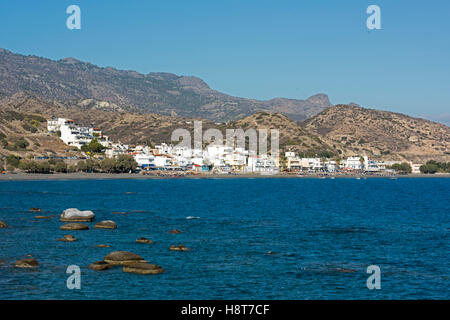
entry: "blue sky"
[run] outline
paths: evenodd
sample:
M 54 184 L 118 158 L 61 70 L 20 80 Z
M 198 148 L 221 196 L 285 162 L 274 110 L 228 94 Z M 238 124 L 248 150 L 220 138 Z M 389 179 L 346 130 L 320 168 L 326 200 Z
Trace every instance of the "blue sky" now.
M 70 56 L 102 66 L 136 70 L 142 73 L 158 71 L 197 76 L 203 79 L 214 89 L 236 96 L 261 99 L 283 97 L 304 99 L 316 93 L 327 93 L 333 104 L 355 102 L 367 107 L 395 111 L 450 123 L 450 1 L 438 0 L 428 2 L 411 0 L 333 1 L 277 1 L 193 0 L 189 1 L 153 0 L 104 1 L 100 0 L 67 1 L 63 0 L 48 1 L 2 0 L 0 4 L 0 47 L 19 53 L 58 59 Z M 369 31 L 366 26 L 366 8 L 373 3 L 381 8 L 382 29 Z M 66 8 L 72 4 L 80 5 L 82 30 L 68 30 L 66 26 Z

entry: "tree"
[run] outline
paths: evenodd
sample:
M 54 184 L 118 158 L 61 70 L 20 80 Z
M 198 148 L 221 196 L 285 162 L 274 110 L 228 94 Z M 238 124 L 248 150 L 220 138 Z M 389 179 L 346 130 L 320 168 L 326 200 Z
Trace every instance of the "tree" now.
M 102 151 L 106 148 L 101 144 L 99 143 L 97 139 L 92 139 L 90 143 L 87 145 L 85 145 L 81 146 L 81 150 L 84 152 L 99 153 L 104 152 Z
M 96 160 L 92 159 L 87 159 L 86 162 L 86 168 L 89 172 L 98 170 L 100 167 L 99 163 Z
M 9 165 L 15 168 L 17 168 L 19 166 L 20 162 L 20 157 L 13 155 L 9 155 L 8 157 L 7 155 L 6 161 L 7 165 Z
M 433 174 L 437 172 L 438 172 L 439 168 L 436 164 L 430 163 L 429 165 L 427 162 L 427 164 L 420 166 L 419 170 L 420 168 L 421 173 L 428 174 Z
M 116 160 L 113 158 L 106 158 L 100 162 L 100 165 L 101 169 L 103 172 L 112 173 L 116 171 Z
M 401 163 L 396 163 L 391 166 L 391 168 L 402 174 L 407 174 L 412 172 L 412 169 L 409 163 L 405 162 Z
M 32 172 L 32 173 L 36 173 L 38 170 L 38 164 L 34 161 L 26 160 L 22 160 L 21 162 L 20 160 L 19 169 L 20 169 L 29 173 Z
M 37 172 L 40 173 L 50 173 L 51 171 L 51 166 L 48 161 L 38 162 L 38 168 Z
M 135 170 L 138 164 L 137 163 L 131 155 L 120 155 L 117 157 L 116 170 L 118 172 L 123 173 Z
M 61 161 L 57 162 L 54 166 L 54 171 L 56 172 L 63 173 L 67 172 L 67 164 L 65 162 Z
M 79 161 L 77 164 L 77 171 L 83 172 L 87 172 L 87 166 L 85 161 Z
M 361 170 L 364 166 L 365 160 L 363 156 L 361 156 L 360 158 Z

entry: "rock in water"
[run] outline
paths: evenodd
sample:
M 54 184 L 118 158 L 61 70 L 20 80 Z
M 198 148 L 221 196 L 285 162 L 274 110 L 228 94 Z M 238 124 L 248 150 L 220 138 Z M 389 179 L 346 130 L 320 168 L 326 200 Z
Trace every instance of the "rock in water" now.
M 107 220 L 99 222 L 94 225 L 94 228 L 99 229 L 116 229 L 117 227 L 116 223 L 114 221 L 110 220 Z
M 127 265 L 135 263 L 143 262 L 147 262 L 139 255 L 135 254 L 131 252 L 123 251 L 114 251 L 116 252 L 112 252 L 106 256 L 105 255 L 104 261 L 112 265 Z
M 148 263 L 136 263 L 132 264 L 123 266 L 123 272 L 139 274 L 146 274 L 144 275 L 153 274 L 159 274 L 164 272 L 163 268 L 157 265 Z
M 100 271 L 108 269 L 114 266 L 104 261 L 97 261 L 99 262 L 95 262 L 89 265 L 88 268 L 89 268 L 96 271 Z
M 0 228 L 7 228 L 7 224 L 3 221 L 0 221 Z
M 62 238 L 60 238 L 56 241 L 69 242 L 73 242 L 77 240 L 74 236 L 70 235 L 64 235 L 64 237 Z
M 65 222 L 92 222 L 95 217 L 94 213 L 91 211 L 81 211 L 76 208 L 70 208 L 63 211 L 60 217 L 60 221 Z
M 39 208 L 31 208 L 30 207 L 29 212 L 41 212 L 43 211 Z
M 70 223 L 63 225 L 59 228 L 62 230 L 88 230 L 89 228 L 88 226 L 80 223 Z
M 102 248 L 109 248 L 110 246 L 111 245 L 103 244 L 97 244 L 99 245 L 95 245 L 95 247 Z
M 170 246 L 170 250 L 173 251 L 187 251 L 191 250 L 182 244 L 177 245 L 179 246 L 172 245 Z
M 177 229 L 175 229 L 168 232 L 172 234 L 177 234 L 181 233 L 181 231 Z
M 153 243 L 153 241 L 148 239 L 144 237 L 141 237 L 137 239 L 136 242 L 139 243 L 145 243 L 143 244 Z
M 35 219 L 51 219 L 51 216 L 35 216 Z
M 37 261 L 33 258 L 24 258 L 26 259 L 22 259 L 15 262 L 14 267 L 19 268 L 37 268 L 39 265 Z

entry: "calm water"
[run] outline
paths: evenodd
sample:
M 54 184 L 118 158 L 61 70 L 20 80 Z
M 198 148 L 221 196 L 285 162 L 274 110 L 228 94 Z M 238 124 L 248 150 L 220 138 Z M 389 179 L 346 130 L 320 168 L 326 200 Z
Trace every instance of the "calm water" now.
M 0 231 L 0 288 L 0 299 L 417 299 L 422 298 L 449 299 L 450 202 L 450 179 L 341 179 L 329 180 L 307 179 L 272 179 L 240 179 L 72 181 L 30 181 L 0 182 L 0 219 L 12 227 Z M 127 274 L 116 268 L 100 272 L 87 269 L 88 265 L 114 250 L 126 250 L 140 254 L 149 262 L 159 264 L 167 271 L 163 274 L 150 276 Z M 57 216 L 62 210 L 71 207 L 95 211 L 97 221 L 111 219 L 119 225 L 117 230 L 60 231 Z M 74 264 L 82 267 L 81 290 L 66 289 L 66 267 Z M 374 264 L 381 267 L 381 290 L 368 290 L 366 286 L 366 267 Z M 12 264 L 27 254 L 32 254 L 41 264 L 37 271 L 13 269 Z M 168 247 L 180 243 L 192 248 L 191 252 L 171 252 Z M 56 242 L 56 238 L 69 233 L 80 239 L 73 243 Z M 154 244 L 136 244 L 135 239 L 143 236 L 153 240 Z M 35 220 L 34 215 L 55 215 L 51 220 Z M 30 207 L 41 207 L 44 213 L 28 213 Z M 174 235 L 167 232 L 179 228 L 183 233 Z M 109 244 L 112 248 L 97 248 L 96 244 Z M 201 219 L 186 220 L 187 216 L 197 216 Z M 130 214 L 111 214 L 118 211 Z

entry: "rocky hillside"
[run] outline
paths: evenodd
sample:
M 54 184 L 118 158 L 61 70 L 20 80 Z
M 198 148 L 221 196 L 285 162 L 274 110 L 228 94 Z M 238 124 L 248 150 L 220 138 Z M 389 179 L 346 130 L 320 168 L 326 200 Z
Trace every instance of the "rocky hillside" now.
M 49 103 L 36 96 L 25 93 L 21 93 L 0 99 L 0 109 L 4 112 L 14 112 L 26 115 L 38 115 L 43 120 L 53 116 L 69 118 L 81 124 L 99 127 L 114 141 L 119 141 L 130 144 L 155 144 L 163 142 L 170 142 L 172 132 L 176 129 L 183 128 L 193 133 L 194 120 L 202 120 L 203 130 L 214 128 L 221 130 L 225 139 L 227 129 L 278 129 L 280 133 L 280 148 L 284 151 L 296 151 L 308 156 L 321 155 L 336 155 L 345 153 L 345 148 L 329 145 L 316 135 L 309 132 L 285 116 L 279 113 L 259 112 L 228 124 L 218 124 L 211 121 L 197 118 L 187 118 L 173 117 L 155 114 L 130 112 L 105 102 L 90 100 L 84 100 L 72 105 L 68 105 L 61 103 Z M 40 133 L 45 133 L 45 124 L 40 122 L 39 127 Z M 16 124 L 13 126 L 20 128 L 22 124 Z M 0 126 L 2 130 L 2 125 L 6 125 L 7 120 Z
M 280 150 L 284 151 L 292 151 L 297 152 L 300 156 L 311 157 L 315 156 L 322 157 L 335 157 L 346 154 L 346 149 L 338 143 L 334 144 L 330 144 L 324 139 L 318 135 L 302 127 L 282 114 L 278 113 L 259 112 L 252 115 L 236 121 L 229 123 L 228 127 L 233 128 L 242 128 L 244 131 L 250 128 L 259 129 L 267 129 L 269 133 L 270 129 L 279 129 L 279 142 Z
M 224 124 L 218 124 L 208 120 L 202 120 L 203 130 L 214 128 L 221 130 L 225 136 L 225 129 L 278 129 L 280 133 L 280 150 L 285 151 L 294 151 L 303 156 L 334 157 L 342 158 L 348 156 L 366 154 L 373 158 L 389 160 L 410 160 L 421 162 L 429 159 L 450 162 L 450 128 L 444 125 L 395 113 L 367 109 L 355 106 L 339 105 L 326 110 L 300 125 L 282 114 L 271 112 L 261 112 Z M 0 154 L 29 151 L 45 153 L 50 152 L 62 152 L 68 148 L 55 136 L 47 133 L 45 119 L 55 116 L 70 118 L 81 124 L 99 127 L 115 141 L 131 144 L 147 143 L 152 145 L 163 142 L 169 142 L 174 129 L 183 128 L 193 133 L 193 122 L 201 118 L 185 118 L 146 113 L 128 111 L 108 102 L 93 100 L 82 100 L 72 104 L 56 103 L 49 103 L 34 95 L 21 93 L 8 97 L 0 98 Z M 30 144 L 24 149 L 14 147 L 20 145 L 22 136 Z
M 442 124 L 422 119 L 414 118 L 401 114 L 346 105 L 337 105 L 326 110 L 303 123 L 304 128 L 323 137 L 331 143 L 342 144 L 351 152 L 358 154 L 366 154 L 387 159 L 409 159 L 419 161 L 430 159 L 440 159 L 448 161 L 450 157 L 450 128 Z
M 49 134 L 47 130 L 47 123 L 46 118 L 36 114 L 19 112 L 11 108 L 3 107 L 0 110 L 0 155 L 6 156 L 12 154 L 17 155 L 23 158 L 30 157 L 37 155 L 51 155 L 55 154 L 69 156 L 77 154 L 79 152 L 72 152 L 69 147 L 62 142 L 56 135 Z
M 134 71 L 118 70 L 110 67 L 104 68 L 72 58 L 67 58 L 55 61 L 35 56 L 26 56 L 13 53 L 0 48 L 0 96 L 9 96 L 23 91 L 36 94 L 48 101 L 66 102 L 76 102 L 88 99 L 104 101 L 125 110 L 140 110 L 145 112 L 184 117 L 198 117 L 218 121 L 227 121 L 240 118 L 254 113 L 261 110 L 275 111 L 283 113 L 296 120 L 303 120 L 316 114 L 331 105 L 327 96 L 322 94 L 311 97 L 306 100 L 299 100 L 279 98 L 267 101 L 261 101 L 230 96 L 211 89 L 203 80 L 195 77 L 183 76 L 167 73 L 155 73 L 141 74 Z
M 20 93 L 12 96 L 0 99 L 0 110 L 14 110 L 19 113 L 40 115 L 43 118 L 48 119 L 54 116 L 72 119 L 79 124 L 101 128 L 105 134 L 109 136 L 113 141 L 119 141 L 126 144 L 153 143 L 168 142 L 172 131 L 177 128 L 188 128 L 193 127 L 193 120 L 147 113 L 137 113 L 124 110 L 106 102 L 90 100 L 84 100 L 74 104 L 54 103 L 50 103 L 43 100 L 36 96 L 25 93 Z M 209 120 L 204 123 L 213 124 Z

